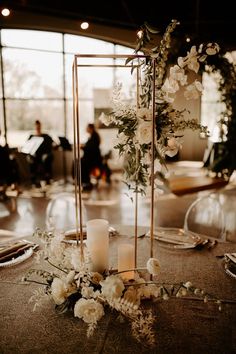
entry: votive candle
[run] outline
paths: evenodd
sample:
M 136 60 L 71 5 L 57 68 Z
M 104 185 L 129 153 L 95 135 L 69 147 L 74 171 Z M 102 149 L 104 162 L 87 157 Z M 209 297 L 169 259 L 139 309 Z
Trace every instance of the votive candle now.
M 130 271 L 124 272 L 125 270 L 134 269 L 135 267 L 135 253 L 134 246 L 130 244 L 124 243 L 123 243 L 118 246 L 118 272 L 122 272 L 120 275 L 124 280 L 129 280 L 134 279 L 134 270 Z
M 109 224 L 107 220 L 101 219 L 95 219 L 87 221 L 86 227 L 87 235 L 87 239 L 86 243 L 93 265 L 93 270 L 101 273 L 109 267 Z

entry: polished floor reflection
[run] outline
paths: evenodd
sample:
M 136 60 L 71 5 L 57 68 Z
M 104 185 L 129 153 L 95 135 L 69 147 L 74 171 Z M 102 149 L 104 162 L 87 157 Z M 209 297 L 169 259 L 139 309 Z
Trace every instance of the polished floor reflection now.
M 18 197 L 11 196 L 5 201 L 0 203 L 0 229 L 5 229 L 18 232 L 27 236 L 33 233 L 37 227 L 44 229 L 55 228 L 59 230 L 67 230 L 75 227 L 75 213 L 74 186 L 71 182 L 66 184 L 62 181 L 58 181 L 49 186 L 43 186 L 39 189 L 24 190 Z M 127 189 L 119 175 L 113 178 L 111 185 L 105 183 L 101 183 L 90 192 L 82 194 L 82 200 L 83 206 L 82 211 L 83 221 L 84 225 L 88 219 L 102 218 L 108 220 L 111 225 L 119 224 L 124 225 L 134 225 L 134 218 L 135 208 Z M 155 193 L 155 207 L 154 212 L 155 226 L 174 227 L 183 227 L 185 214 L 188 208 L 194 200 L 200 196 L 212 193 L 212 189 L 200 192 L 189 194 L 180 197 L 169 192 Z M 150 196 L 138 196 L 138 225 L 143 226 L 150 226 Z M 227 189 L 234 188 L 235 191 L 235 185 L 228 185 Z

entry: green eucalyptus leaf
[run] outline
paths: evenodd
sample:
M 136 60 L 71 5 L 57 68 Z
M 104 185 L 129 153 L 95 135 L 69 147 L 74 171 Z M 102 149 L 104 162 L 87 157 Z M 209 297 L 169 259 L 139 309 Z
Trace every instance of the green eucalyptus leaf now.
M 128 57 L 125 62 L 125 66 L 126 65 L 132 61 L 134 59 L 132 57 Z

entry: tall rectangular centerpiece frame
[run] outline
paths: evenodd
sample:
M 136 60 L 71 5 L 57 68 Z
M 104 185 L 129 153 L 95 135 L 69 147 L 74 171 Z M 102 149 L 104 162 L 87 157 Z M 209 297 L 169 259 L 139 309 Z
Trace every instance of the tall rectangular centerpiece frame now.
M 80 246 L 81 262 L 84 262 L 83 224 L 82 214 L 82 193 L 80 153 L 80 113 L 79 106 L 80 102 L 79 87 L 79 70 L 83 67 L 102 67 L 106 68 L 111 67 L 125 67 L 136 71 L 136 108 L 138 109 L 140 105 L 141 65 L 141 61 L 149 59 L 152 65 L 152 72 L 155 73 L 155 59 L 150 58 L 149 56 L 137 54 L 130 55 L 116 54 L 75 54 L 72 69 L 72 76 L 73 80 L 72 84 L 73 92 L 73 126 L 74 150 L 75 182 L 75 195 L 76 217 L 76 235 L 77 245 Z M 150 154 L 151 158 L 150 186 L 151 188 L 150 219 L 150 257 L 153 258 L 154 230 L 154 171 L 155 127 L 155 75 L 153 75 L 153 80 L 151 96 L 152 98 L 152 137 Z M 134 263 L 136 269 L 137 265 L 138 213 L 138 192 L 135 192 L 134 219 L 134 240 L 135 258 Z M 99 59 L 103 60 L 108 59 L 112 59 L 114 63 L 110 64 L 103 63 L 99 64 L 90 64 L 91 59 Z M 128 65 L 131 60 L 135 60 L 135 65 Z M 88 59 L 88 63 L 84 63 L 84 59 Z M 122 60 L 123 59 L 124 63 L 120 64 L 119 60 Z M 82 63 L 79 62 L 82 58 Z

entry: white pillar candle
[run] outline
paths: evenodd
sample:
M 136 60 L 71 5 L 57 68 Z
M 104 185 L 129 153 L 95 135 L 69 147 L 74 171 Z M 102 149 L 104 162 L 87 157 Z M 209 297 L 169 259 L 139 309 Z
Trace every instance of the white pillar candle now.
M 107 220 L 101 219 L 94 219 L 87 222 L 86 227 L 87 235 L 87 239 L 86 243 L 93 265 L 93 270 L 95 271 L 102 272 L 107 269 L 108 269 L 109 265 L 109 224 Z
M 130 244 L 120 244 L 118 247 L 118 272 L 124 271 L 125 270 L 134 269 L 135 267 L 135 255 L 134 246 Z M 120 274 L 121 277 L 126 280 L 134 279 L 134 270 L 126 272 Z

